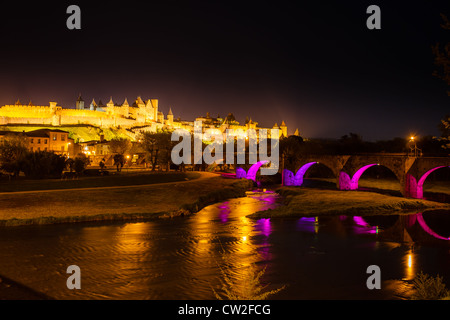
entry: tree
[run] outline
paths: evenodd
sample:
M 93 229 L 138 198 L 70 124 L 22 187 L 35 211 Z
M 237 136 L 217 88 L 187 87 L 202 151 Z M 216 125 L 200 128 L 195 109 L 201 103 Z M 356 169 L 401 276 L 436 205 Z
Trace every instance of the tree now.
M 117 154 L 113 156 L 114 162 L 114 164 L 112 165 L 116 166 L 117 170 L 117 172 L 120 172 L 122 170 L 124 163 L 124 159 L 125 159 L 123 154 Z
M 81 174 L 90 162 L 89 158 L 83 153 L 79 153 L 75 158 L 73 164 L 73 169 L 77 174 Z
M 435 57 L 434 64 L 440 69 L 434 71 L 432 74 L 443 80 L 450 86 L 450 42 L 445 44 L 442 51 L 440 44 L 438 43 L 434 46 L 432 48 L 433 53 Z M 450 30 L 450 22 L 446 16 L 442 14 L 441 16 L 445 23 L 441 24 L 442 29 Z M 447 91 L 447 93 L 450 97 L 450 91 Z
M 27 153 L 23 161 L 22 168 L 23 172 L 27 177 L 36 178 L 51 178 L 60 177 L 62 172 L 66 166 L 66 157 L 63 155 L 55 154 L 54 152 L 42 151 L 36 151 Z
M 446 149 L 450 149 L 450 115 L 446 115 L 441 121 L 441 122 L 438 127 L 441 132 L 441 137 L 437 139 L 442 142 L 443 142 L 442 148 Z
M 131 148 L 132 144 L 130 140 L 125 138 L 115 138 L 110 140 L 109 145 L 111 153 L 113 153 L 123 155 L 128 152 Z
M 147 155 L 147 159 L 152 165 L 152 171 L 155 171 L 157 165 L 167 165 L 167 171 L 170 167 L 171 157 L 171 151 L 174 144 L 171 140 L 171 131 L 159 131 L 154 133 L 148 132 L 143 133 L 142 141 L 142 145 Z
M 14 177 L 18 176 L 22 168 L 23 162 L 25 158 L 28 153 L 26 136 L 21 134 L 7 134 L 3 140 L 0 144 L 0 169 L 13 174 Z
M 282 159 L 283 163 L 283 167 L 292 171 L 294 171 L 297 166 L 297 160 L 302 153 L 302 148 L 303 140 L 301 137 L 292 135 L 288 137 L 284 137 L 280 139 L 280 152 Z
M 444 45 L 443 50 L 438 42 L 432 49 L 435 58 L 434 63 L 438 68 L 440 70 L 435 70 L 432 74 L 446 82 L 446 84 L 450 86 L 450 41 Z M 439 125 L 439 130 L 440 128 L 442 134 L 439 140 L 444 142 L 443 148 L 450 149 L 450 118 L 448 115 L 442 119 Z M 450 22 L 444 14 L 440 14 L 444 22 L 440 25 L 443 29 L 450 30 Z M 447 90 L 447 93 L 450 97 L 450 90 Z

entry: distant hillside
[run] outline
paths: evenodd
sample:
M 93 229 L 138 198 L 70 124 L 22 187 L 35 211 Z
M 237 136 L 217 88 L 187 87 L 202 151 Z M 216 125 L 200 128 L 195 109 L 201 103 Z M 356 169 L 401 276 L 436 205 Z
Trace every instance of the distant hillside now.
M 7 131 L 20 132 L 24 131 L 26 132 L 44 128 L 53 129 L 57 129 L 69 132 L 69 137 L 73 139 L 76 142 L 80 142 L 94 140 L 100 140 L 100 134 L 103 134 L 105 140 L 110 140 L 114 138 L 127 138 L 133 141 L 136 139 L 134 133 L 124 129 L 108 128 L 103 128 L 97 127 L 90 125 L 73 125 L 59 126 L 55 127 L 53 126 L 25 125 L 4 125 L 0 127 L 0 131 Z

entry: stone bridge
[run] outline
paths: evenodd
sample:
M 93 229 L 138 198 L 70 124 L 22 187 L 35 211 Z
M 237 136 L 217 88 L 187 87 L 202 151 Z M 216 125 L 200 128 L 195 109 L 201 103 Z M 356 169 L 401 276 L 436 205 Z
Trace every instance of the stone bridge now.
M 336 184 L 339 190 L 354 190 L 358 189 L 358 181 L 364 171 L 373 166 L 379 165 L 387 168 L 392 171 L 400 182 L 400 190 L 403 196 L 413 198 L 423 198 L 423 184 L 430 173 L 440 168 L 446 167 L 450 167 L 450 157 L 415 157 L 402 154 L 362 154 L 358 155 L 310 155 L 299 157 L 296 170 L 293 172 L 287 169 L 283 169 L 283 185 L 290 186 L 301 186 L 303 183 L 303 178 L 308 169 L 316 164 L 321 163 L 330 169 L 336 178 Z M 251 176 L 245 176 L 242 172 L 240 176 L 255 180 L 254 176 L 259 168 L 262 164 L 258 162 L 249 169 Z

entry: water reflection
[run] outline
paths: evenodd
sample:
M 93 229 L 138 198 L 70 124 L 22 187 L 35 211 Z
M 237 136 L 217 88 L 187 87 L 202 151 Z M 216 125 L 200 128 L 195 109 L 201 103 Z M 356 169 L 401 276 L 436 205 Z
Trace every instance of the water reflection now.
M 319 218 L 317 217 L 303 217 L 297 220 L 297 230 L 307 232 L 314 233 L 318 233 L 319 229 L 319 223 L 318 225 Z
M 405 255 L 403 259 L 403 263 L 405 271 L 405 277 L 401 280 L 412 280 L 414 279 L 417 272 L 416 268 L 416 264 L 417 256 L 413 251 L 411 247 Z
M 279 205 L 275 193 L 259 192 L 244 198 L 235 199 L 207 207 L 196 214 L 185 218 L 147 222 L 38 226 L 3 228 L 0 234 L 0 273 L 59 299 L 215 299 L 212 289 L 220 290 L 223 269 L 229 271 L 230 280 L 238 286 L 248 283 L 256 272 L 266 267 L 263 283 L 272 283 L 275 289 L 287 283 L 288 288 L 275 297 L 281 299 L 386 298 L 390 293 L 386 291 L 375 293 L 365 289 L 365 273 L 360 273 L 371 264 L 379 264 L 386 279 L 411 280 L 419 270 L 441 274 L 446 279 L 450 280 L 449 256 L 450 214 L 442 212 L 424 213 L 414 215 L 305 217 L 293 219 L 248 219 L 247 215 L 256 211 L 275 208 Z M 82 271 L 82 291 L 68 290 L 65 286 L 67 265 L 78 264 Z

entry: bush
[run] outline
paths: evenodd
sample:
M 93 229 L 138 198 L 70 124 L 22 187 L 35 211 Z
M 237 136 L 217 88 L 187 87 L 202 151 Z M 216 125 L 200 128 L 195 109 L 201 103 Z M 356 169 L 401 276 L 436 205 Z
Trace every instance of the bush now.
M 52 152 L 44 151 L 38 151 L 36 152 L 32 152 L 27 154 L 24 159 L 22 165 L 22 169 L 24 173 L 27 177 L 36 178 L 53 178 L 60 177 L 66 165 L 66 157 L 63 155 L 59 155 Z
M 85 154 L 81 153 L 75 157 L 73 164 L 73 169 L 74 169 L 76 173 L 81 174 L 87 166 L 90 163 L 89 158 L 87 158 Z
M 411 297 L 411 299 L 416 300 L 431 300 L 448 299 L 450 294 L 445 285 L 442 281 L 443 279 L 441 276 L 440 278 L 438 274 L 436 278 L 425 274 L 421 271 L 416 277 L 413 281 L 413 285 L 415 290 L 414 294 Z

